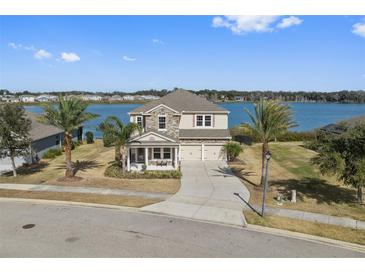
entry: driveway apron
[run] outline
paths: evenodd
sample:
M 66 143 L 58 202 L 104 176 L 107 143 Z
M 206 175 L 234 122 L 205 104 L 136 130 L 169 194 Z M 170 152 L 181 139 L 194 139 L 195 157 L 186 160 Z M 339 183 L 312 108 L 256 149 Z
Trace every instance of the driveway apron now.
M 182 176 L 180 189 L 175 195 L 163 202 L 147 206 L 142 208 L 143 211 L 153 212 L 207 221 L 234 225 L 245 226 L 246 222 L 243 214 L 244 202 L 249 200 L 249 191 L 237 177 L 233 175 L 226 162 L 220 161 L 183 161 L 181 165 Z

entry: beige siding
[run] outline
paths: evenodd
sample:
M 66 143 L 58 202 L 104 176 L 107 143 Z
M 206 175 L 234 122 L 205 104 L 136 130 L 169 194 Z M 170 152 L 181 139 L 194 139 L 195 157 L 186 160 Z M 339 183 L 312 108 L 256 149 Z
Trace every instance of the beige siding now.
M 226 114 L 211 114 L 213 115 L 212 120 L 213 118 L 213 127 L 211 128 L 218 129 L 227 129 L 228 127 L 228 115 Z M 194 125 L 195 117 L 194 119 L 195 114 L 184 114 L 181 116 L 179 128 L 182 129 L 191 129 L 195 128 Z

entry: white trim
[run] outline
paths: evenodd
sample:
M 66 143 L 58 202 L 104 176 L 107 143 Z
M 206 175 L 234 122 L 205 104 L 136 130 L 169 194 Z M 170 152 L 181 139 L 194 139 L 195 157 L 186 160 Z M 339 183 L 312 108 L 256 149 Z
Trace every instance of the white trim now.
M 211 114 L 209 113 L 215 114 L 213 113 L 222 114 L 228 114 L 231 112 L 229 111 L 221 110 L 223 111 L 183 111 L 180 113 L 185 114 L 193 114 L 197 113 L 202 114 L 208 114 L 206 113 Z
M 130 142 L 135 141 L 143 137 L 145 137 L 152 134 L 156 136 L 160 137 L 164 139 L 172 142 L 176 142 L 176 140 L 174 140 L 159 134 L 154 132 L 147 132 L 147 133 L 140 135 L 139 135 L 134 138 L 128 141 Z
M 231 137 L 198 137 L 194 136 L 196 137 L 179 137 L 179 139 L 209 139 L 207 140 L 212 139 L 220 139 L 224 140 L 226 139 L 230 140 L 233 138 Z
M 162 106 L 163 106 L 172 111 L 176 113 L 180 113 L 179 112 L 175 110 L 170 107 L 169 107 L 164 104 L 160 104 L 151 109 L 145 112 L 146 113 L 148 113 Z
M 136 115 L 135 118 L 135 123 L 138 124 L 138 118 L 141 118 L 141 127 L 144 128 L 143 120 L 143 116 L 141 115 Z
M 152 150 L 152 156 L 151 160 L 173 160 L 172 157 L 172 148 L 170 147 L 153 147 Z M 170 150 L 170 158 L 164 158 L 164 149 L 167 148 Z M 160 158 L 155 158 L 154 155 L 154 151 L 155 149 L 159 149 L 160 153 Z

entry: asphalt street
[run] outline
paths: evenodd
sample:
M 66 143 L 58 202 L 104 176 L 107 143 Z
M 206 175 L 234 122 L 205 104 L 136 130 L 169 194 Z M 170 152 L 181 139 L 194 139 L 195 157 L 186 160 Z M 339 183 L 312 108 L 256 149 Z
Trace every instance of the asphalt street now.
M 0 257 L 365 257 L 365 253 L 321 243 L 249 230 L 244 228 L 215 224 L 127 210 L 68 205 L 0 200 Z

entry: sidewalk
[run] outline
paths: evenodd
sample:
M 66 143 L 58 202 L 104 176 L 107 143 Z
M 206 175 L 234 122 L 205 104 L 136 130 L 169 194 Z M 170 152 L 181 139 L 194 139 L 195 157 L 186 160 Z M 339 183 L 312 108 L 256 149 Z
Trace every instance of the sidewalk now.
M 46 185 L 20 184 L 6 184 L 0 183 L 0 189 L 14 190 L 31 191 L 37 191 L 60 192 L 82 193 L 91 194 L 109 195 L 126 196 L 133 196 L 147 198 L 164 200 L 172 196 L 172 195 L 164 193 L 155 192 L 146 192 L 130 190 L 104 188 L 90 187 L 78 187 L 68 186 Z
M 365 222 L 353 219 L 346 217 L 339 217 L 322 214 L 296 210 L 287 209 L 283 208 L 277 208 L 267 207 L 265 212 L 269 215 L 274 215 L 278 216 L 285 217 L 319 223 L 334 225 L 351 228 L 356 229 L 365 229 Z M 254 204 L 253 208 L 258 212 L 261 212 L 261 207 Z

